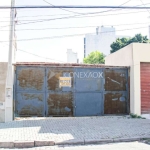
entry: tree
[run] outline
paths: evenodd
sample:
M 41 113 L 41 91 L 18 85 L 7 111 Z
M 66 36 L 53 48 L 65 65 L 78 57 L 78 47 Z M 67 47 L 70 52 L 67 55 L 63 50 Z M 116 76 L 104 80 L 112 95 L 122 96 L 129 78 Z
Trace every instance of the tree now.
M 100 51 L 93 51 L 95 52 L 91 52 L 86 58 L 84 58 L 83 62 L 87 64 L 104 64 L 105 60 L 104 59 L 105 55 L 104 54 L 99 52 Z
M 111 52 L 110 50 L 111 53 L 115 52 L 124 47 L 134 42 L 137 43 L 149 43 L 149 38 L 148 40 L 147 36 L 143 36 L 140 34 L 136 34 L 134 37 L 130 38 L 124 38 L 118 39 L 120 38 L 116 39 L 116 41 L 112 43 L 110 47 L 111 47 Z

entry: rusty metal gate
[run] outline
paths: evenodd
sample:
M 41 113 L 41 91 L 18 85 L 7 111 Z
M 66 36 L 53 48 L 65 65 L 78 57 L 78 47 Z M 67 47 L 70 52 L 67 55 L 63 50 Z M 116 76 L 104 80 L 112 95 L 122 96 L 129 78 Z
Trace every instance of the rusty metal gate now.
M 105 69 L 105 74 L 104 94 L 104 114 L 125 114 L 130 111 L 128 109 L 129 102 L 128 85 L 128 71 L 127 69 L 123 69 L 119 68 L 119 69 L 114 68 L 116 69 L 111 68 L 113 69 Z
M 97 116 L 107 114 L 124 114 L 128 112 L 127 106 L 129 105 L 128 86 L 128 69 L 126 68 L 98 68 L 58 67 L 36 66 L 16 66 L 15 85 L 14 109 L 16 117 L 41 116 Z M 71 87 L 59 87 L 59 77 L 67 77 L 65 76 L 72 77 Z

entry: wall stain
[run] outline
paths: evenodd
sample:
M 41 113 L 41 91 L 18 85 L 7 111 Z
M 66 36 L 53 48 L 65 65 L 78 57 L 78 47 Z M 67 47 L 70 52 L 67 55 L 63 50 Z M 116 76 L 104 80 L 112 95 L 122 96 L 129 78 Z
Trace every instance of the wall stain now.
M 126 97 L 124 96 L 122 95 L 124 94 L 118 93 L 113 94 L 115 93 L 108 93 L 104 95 L 104 114 L 125 114 L 127 113 L 126 102 Z
M 37 107 L 36 107 L 32 105 L 27 105 L 25 106 L 18 112 L 19 116 L 43 116 L 43 111 L 44 107 L 42 105 Z
M 18 73 L 19 86 L 23 88 L 23 89 L 27 89 L 29 88 L 38 90 L 42 90 L 43 82 L 44 84 L 44 76 L 45 72 L 42 70 L 34 68 L 30 69 L 23 69 L 20 71 Z
M 39 101 L 43 101 L 43 94 L 38 95 L 40 94 L 28 94 L 26 93 L 21 95 L 23 96 L 25 100 L 31 100 L 38 99 Z
M 49 94 L 49 96 L 47 100 L 48 110 L 48 116 L 73 116 L 73 106 L 72 101 L 73 103 L 73 98 L 71 93 L 65 93 L 59 94 L 61 93 L 56 93 L 54 94 Z
M 118 72 L 115 70 L 109 70 L 111 69 L 105 71 L 105 86 L 104 84 L 105 88 L 105 91 L 126 91 L 127 86 L 126 88 L 126 86 L 128 81 L 126 79 L 126 73 L 125 71 L 119 72 L 118 70 Z
M 72 72 L 71 68 L 70 70 L 67 69 L 66 71 L 64 68 L 64 70 L 57 68 L 59 69 L 51 69 L 48 71 L 47 78 L 48 90 L 56 91 L 60 91 L 63 89 L 59 87 L 59 77 L 63 77 L 65 73 L 65 75 L 66 75 L 71 72 Z M 72 87 L 73 85 L 73 78 L 72 79 Z M 73 77 L 73 73 L 72 75 L 71 73 L 71 77 Z

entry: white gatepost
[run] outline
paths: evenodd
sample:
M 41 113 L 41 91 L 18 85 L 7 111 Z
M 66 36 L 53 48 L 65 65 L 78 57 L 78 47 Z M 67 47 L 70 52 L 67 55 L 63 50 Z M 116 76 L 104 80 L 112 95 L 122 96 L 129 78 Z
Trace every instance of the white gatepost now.
M 13 120 L 13 85 L 14 73 L 14 69 L 13 65 L 14 61 L 14 57 L 13 44 L 14 34 L 15 16 L 15 9 L 13 8 L 11 8 L 10 17 L 10 26 L 9 41 L 9 45 L 8 60 L 7 75 L 6 82 L 5 99 L 5 105 L 4 103 L 5 111 L 5 122 L 8 122 Z M 15 5 L 15 0 L 11 0 L 11 7 L 14 7 Z

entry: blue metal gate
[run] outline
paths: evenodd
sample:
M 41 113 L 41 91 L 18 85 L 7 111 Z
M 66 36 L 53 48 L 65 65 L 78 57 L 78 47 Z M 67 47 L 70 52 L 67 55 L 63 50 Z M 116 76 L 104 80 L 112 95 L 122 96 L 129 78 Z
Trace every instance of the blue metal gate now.
M 17 66 L 16 69 L 15 95 L 15 116 L 25 117 L 32 116 L 97 116 L 107 114 L 124 114 L 130 111 L 128 109 L 129 104 L 128 85 L 128 68 L 98 68 L 66 67 L 58 67 L 36 66 Z M 59 77 L 72 77 L 72 87 L 59 87 Z
M 74 72 L 75 82 L 75 116 L 95 116 L 102 115 L 103 113 L 103 75 L 103 69 L 99 68 L 95 69 L 91 68 L 76 68 Z

